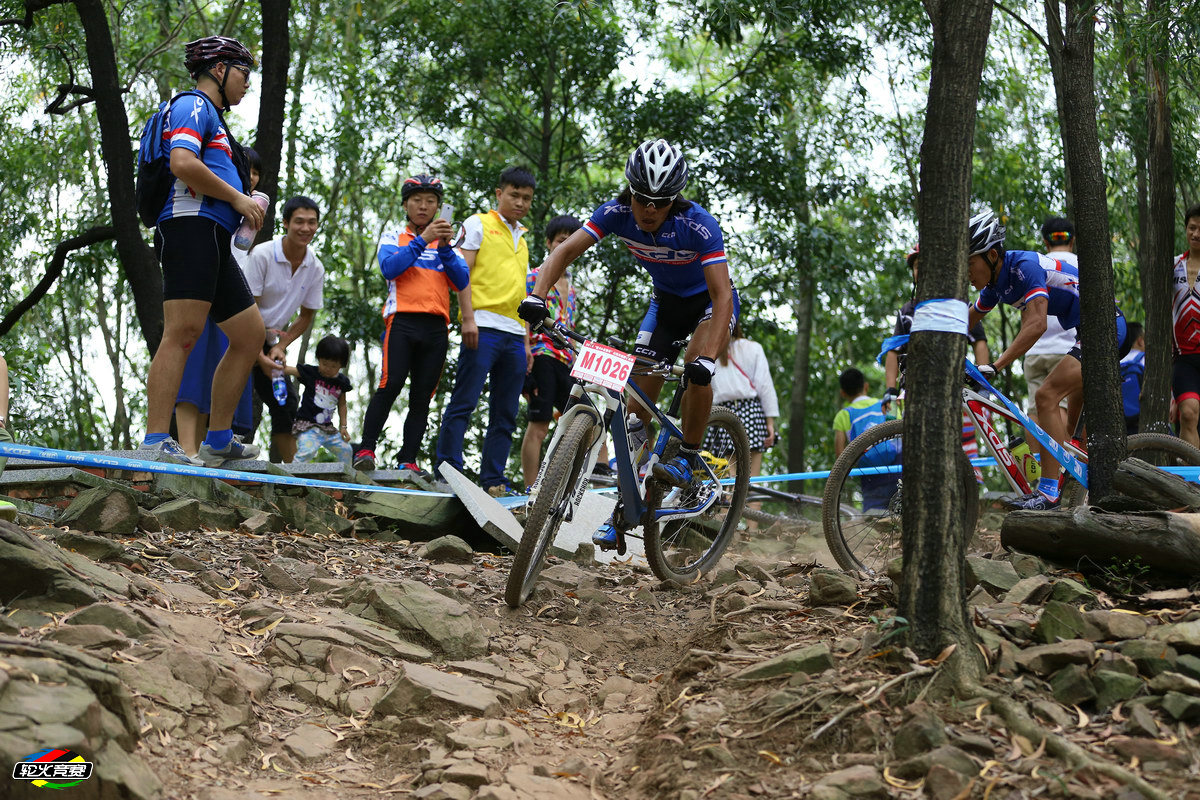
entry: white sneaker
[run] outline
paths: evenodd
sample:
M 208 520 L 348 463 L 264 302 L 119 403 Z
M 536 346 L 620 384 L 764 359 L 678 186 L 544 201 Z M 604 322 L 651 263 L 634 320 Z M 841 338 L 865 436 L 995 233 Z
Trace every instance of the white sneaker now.
M 261 452 L 257 446 L 243 443 L 234 438 L 223 450 L 215 450 L 206 443 L 201 445 L 196 458 L 205 466 L 214 467 L 219 467 L 229 461 L 257 458 Z
M 170 461 L 193 466 L 202 466 L 203 462 L 196 458 L 190 457 L 174 439 L 168 436 L 165 440 L 153 445 L 148 445 L 143 442 L 138 449 L 142 451 L 155 452 L 166 455 Z

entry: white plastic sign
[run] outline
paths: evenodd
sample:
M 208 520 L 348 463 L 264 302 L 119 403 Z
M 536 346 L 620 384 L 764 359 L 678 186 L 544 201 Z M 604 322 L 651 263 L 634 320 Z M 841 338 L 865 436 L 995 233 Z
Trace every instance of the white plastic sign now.
M 636 357 L 596 342 L 586 341 L 580 350 L 571 369 L 571 376 L 585 382 L 596 384 L 615 391 L 623 390 L 631 373 Z

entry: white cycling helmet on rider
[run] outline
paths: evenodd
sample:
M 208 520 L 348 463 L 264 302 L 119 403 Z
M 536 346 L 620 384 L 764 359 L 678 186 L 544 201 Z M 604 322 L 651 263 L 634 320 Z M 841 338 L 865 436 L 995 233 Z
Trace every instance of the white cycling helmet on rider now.
M 625 174 L 632 192 L 651 200 L 673 200 L 686 186 L 688 179 L 688 168 L 680 149 L 663 139 L 641 143 L 630 155 L 627 161 Z

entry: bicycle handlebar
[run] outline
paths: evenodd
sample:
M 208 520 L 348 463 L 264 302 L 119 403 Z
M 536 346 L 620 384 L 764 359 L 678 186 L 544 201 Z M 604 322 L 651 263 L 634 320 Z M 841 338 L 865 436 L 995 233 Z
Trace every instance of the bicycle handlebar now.
M 581 344 L 591 341 L 586 337 L 567 327 L 560 321 L 555 320 L 552 325 L 542 324 L 533 332 L 542 332 L 562 347 L 577 350 L 568 339 Z M 653 361 L 640 356 L 634 355 L 636 365 L 648 368 L 653 372 L 661 372 L 664 377 L 668 374 L 677 378 L 683 376 L 685 370 L 681 367 Z

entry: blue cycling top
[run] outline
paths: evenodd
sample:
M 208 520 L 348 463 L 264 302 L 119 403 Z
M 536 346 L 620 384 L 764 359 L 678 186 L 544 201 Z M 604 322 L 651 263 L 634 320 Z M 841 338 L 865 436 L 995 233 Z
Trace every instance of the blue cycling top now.
M 211 101 L 196 91 L 172 103 L 163 134 L 165 149 L 169 157 L 170 149 L 184 148 L 196 155 L 219 178 L 241 193 L 242 182 L 233 161 L 231 145 L 222 118 Z M 181 217 L 198 216 L 212 219 L 232 233 L 242 219 L 229 202 L 204 195 L 198 195 L 180 179 L 173 177 L 171 189 L 158 221 Z M 200 147 L 207 137 L 208 143 L 202 154 Z
M 1057 317 L 1064 329 L 1077 328 L 1080 323 L 1079 300 L 1079 268 L 1066 262 L 1056 260 L 1048 256 L 1030 251 L 1010 250 L 1005 253 L 1002 266 L 994 284 L 983 289 L 974 305 L 975 310 L 984 315 L 1001 302 L 1022 310 L 1032 300 L 1038 297 L 1048 298 L 1047 315 Z
M 617 235 L 651 276 L 656 289 L 679 296 L 688 297 L 707 291 L 704 269 L 710 266 L 727 264 L 720 225 L 708 212 L 694 203 L 683 212 L 669 216 L 658 230 L 652 233 L 642 231 L 636 224 L 631 207 L 614 199 L 598 207 L 582 228 L 598 242 L 610 233 Z

